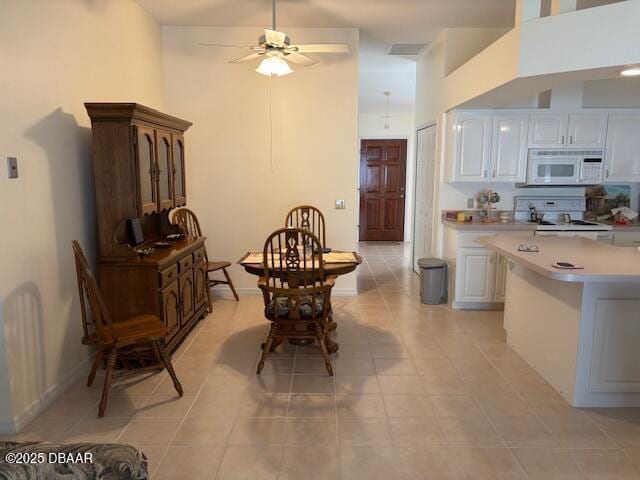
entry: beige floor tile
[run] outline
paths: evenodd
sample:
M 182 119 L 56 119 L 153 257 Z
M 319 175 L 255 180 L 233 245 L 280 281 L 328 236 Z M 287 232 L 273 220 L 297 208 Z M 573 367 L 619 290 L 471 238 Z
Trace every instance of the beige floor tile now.
M 334 378 L 327 375 L 320 376 L 318 375 L 294 375 L 291 390 L 292 393 L 306 393 L 325 394 L 334 393 Z
M 456 375 L 460 372 L 458 370 L 452 361 L 446 358 L 430 358 L 428 359 L 412 357 L 412 362 L 416 370 L 419 375 Z
M 99 402 L 99 398 L 93 395 L 82 395 L 64 394 L 56 400 L 45 410 L 38 416 L 43 417 L 80 418 L 84 417 L 90 413 Z
M 327 446 L 285 446 L 284 448 L 280 473 L 278 479 L 281 480 L 321 480 L 340 479 L 339 455 L 337 447 Z
M 456 375 L 423 375 L 422 377 L 425 393 L 432 395 L 459 395 L 466 394 L 470 391 L 467 386 L 462 379 L 462 378 Z
M 142 408 L 138 410 L 137 416 L 142 417 L 167 417 L 180 418 L 184 417 L 196 398 L 194 394 L 186 393 L 181 397 L 176 394 L 172 395 L 156 394 L 151 395 Z
M 284 418 L 261 418 L 249 417 L 247 418 L 239 418 L 236 422 L 228 441 L 228 445 L 241 446 L 274 445 L 281 445 L 284 428 Z
M 247 394 L 245 400 L 240 409 L 240 416 L 245 417 L 282 417 L 286 415 L 289 398 L 289 394 L 278 394 L 264 393 L 255 391 Z
M 369 394 L 365 395 L 336 395 L 337 416 L 341 417 L 386 418 L 386 413 L 384 403 L 381 395 L 375 394 Z
M 203 373 L 200 374 L 184 374 L 179 377 L 179 380 L 182 386 L 184 393 L 195 393 L 199 392 L 207 376 Z M 169 376 L 165 376 L 154 393 L 157 394 L 162 394 L 171 395 L 176 393 L 176 391 L 173 382 Z
M 277 478 L 281 461 L 282 447 L 278 446 L 231 446 L 226 449 L 223 457 L 215 480 L 274 480 Z
M 55 442 L 64 440 L 71 429 L 83 420 L 79 418 L 49 417 L 38 416 L 28 424 L 18 433 L 11 437 L 16 441 L 48 441 Z
M 372 344 L 371 347 L 371 354 L 374 359 L 379 358 L 409 358 L 409 352 L 403 345 L 395 344 Z
M 437 419 L 433 418 L 390 418 L 389 422 L 395 441 L 395 445 L 400 447 L 444 445 L 448 444 L 446 437 Z
M 288 409 L 286 413 L 288 417 L 326 417 L 335 418 L 336 414 L 335 395 L 327 394 L 290 394 Z
M 322 375 L 327 373 L 326 367 L 325 363 L 324 358 L 320 357 L 308 356 L 300 356 L 296 358 L 293 372 L 296 374 L 303 374 Z
M 294 357 L 278 357 L 273 355 L 269 355 L 266 360 L 264 367 L 260 375 L 284 375 L 293 373 L 294 369 Z
M 546 426 L 541 423 L 533 413 L 520 416 L 506 416 L 494 417 L 491 419 L 493 424 L 507 446 L 514 447 L 552 447 L 557 446 L 557 442 Z
M 377 376 L 373 375 L 367 376 L 349 376 L 337 375 L 335 378 L 335 383 L 336 393 L 341 394 L 376 394 L 381 392 Z
M 640 447 L 640 421 L 636 420 L 612 420 L 608 421 L 599 421 L 597 425 L 621 447 Z
M 165 377 L 165 371 L 156 373 L 143 375 L 138 375 L 119 381 L 116 378 L 111 388 L 111 393 L 124 393 L 134 395 L 147 395 L 153 392 Z M 102 390 L 102 377 L 97 377 L 94 383 L 94 387 L 99 386 Z
M 467 448 L 461 447 L 456 449 L 456 453 L 468 480 L 492 480 L 496 479 L 505 480 L 523 480 L 526 478 L 512 453 L 507 448 Z
M 372 358 L 349 357 L 345 358 L 341 357 L 336 360 L 334 365 L 335 365 L 336 374 L 345 376 L 362 375 L 368 376 L 371 375 L 375 375 L 376 371 Z
M 447 438 L 450 444 L 460 446 L 489 447 L 499 447 L 504 445 L 497 432 L 490 422 L 488 418 L 481 416 L 471 416 L 465 417 L 445 418 L 439 420 L 445 432 Z
M 190 480 L 208 480 L 213 478 L 223 453 L 225 449 L 218 447 L 170 446 L 167 450 L 153 478 L 159 480 L 173 480 L 179 478 L 187 478 Z
M 207 416 L 214 416 L 237 417 L 242 406 L 245 402 L 247 395 L 241 394 L 211 393 L 213 394 L 201 394 L 197 396 L 190 409 L 187 415 L 188 418 Z
M 289 445 L 320 445 L 337 446 L 338 437 L 335 419 L 331 418 L 286 418 L 284 438 L 284 444 Z
M 141 444 L 146 445 L 169 445 L 180 424 L 181 419 L 173 418 L 137 418 L 133 418 L 118 440 L 118 443 L 137 445 Z
M 81 421 L 64 436 L 65 443 L 114 443 L 131 420 L 128 418 L 109 418 L 87 417 Z
M 472 396 L 468 395 L 430 395 L 428 398 L 433 411 L 438 418 L 449 418 L 472 417 L 484 416 L 482 409 Z
M 186 418 L 178 430 L 172 442 L 172 445 L 185 446 L 212 446 L 223 447 L 226 445 L 236 419 L 222 416 L 216 416 L 214 417 L 208 417 Z
M 340 344 L 340 348 L 338 352 L 334 356 L 336 360 L 341 360 L 351 358 L 372 359 L 372 354 L 371 352 L 372 346 L 368 344 Z M 337 328 L 343 328 L 342 324 Z
M 590 480 L 636 480 L 640 479 L 640 471 L 628 458 L 621 450 L 598 450 L 590 449 L 588 450 L 572 450 L 570 454 L 572 458 L 582 471 L 586 473 Z
M 572 459 L 570 455 L 570 451 L 562 449 L 549 449 L 528 448 L 524 449 L 516 449 L 512 451 L 525 472 L 531 480 L 588 480 L 586 476 Z
M 382 375 L 378 377 L 378 383 L 383 394 L 421 394 L 425 393 L 425 385 L 422 378 L 417 375 Z
M 253 378 L 256 391 L 267 393 L 289 393 L 291 388 L 292 379 L 292 375 L 260 375 Z
M 393 445 L 393 439 L 391 430 L 387 420 L 383 418 L 339 418 L 338 425 L 340 441 L 341 445 L 358 446 L 389 446 Z
M 373 449 L 368 447 L 354 446 L 343 446 L 340 451 L 342 474 L 342 480 L 384 480 L 395 479 L 402 475 L 398 470 L 400 467 L 395 449 L 392 447 L 380 447 Z
M 611 440 L 587 418 L 583 416 L 569 419 L 549 417 L 542 419 L 546 426 L 550 429 L 552 433 L 558 440 L 558 446 L 566 448 L 612 448 L 617 445 Z
M 394 358 L 378 358 L 374 360 L 376 372 L 379 376 L 384 375 L 417 375 L 417 372 L 410 359 Z
M 226 394 L 240 394 L 249 392 L 253 388 L 255 387 L 255 381 L 253 377 L 232 375 L 208 375 L 205 380 L 200 391 L 203 394 L 216 394 L 222 392 Z
M 384 395 L 383 397 L 388 418 L 417 417 L 426 417 L 433 416 L 428 397 L 421 395 Z
M 222 357 L 210 367 L 209 371 L 211 375 L 238 375 L 251 376 L 255 374 L 255 370 L 257 363 L 257 351 L 259 348 L 260 343 L 259 342 L 252 348 L 256 348 L 256 356 L 234 356 Z
M 398 448 L 397 453 L 399 461 L 403 468 L 406 480 L 422 480 L 429 478 L 440 480 L 466 480 L 463 471 L 458 461 L 453 450 L 449 448 L 427 447 L 422 447 L 417 446 L 410 448 Z

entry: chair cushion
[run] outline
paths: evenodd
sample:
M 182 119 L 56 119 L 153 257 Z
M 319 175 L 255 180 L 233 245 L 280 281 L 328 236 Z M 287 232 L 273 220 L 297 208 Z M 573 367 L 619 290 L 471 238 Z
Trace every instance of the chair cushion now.
M 314 312 L 317 317 L 321 317 L 324 312 L 324 295 L 317 295 L 313 297 L 310 295 L 300 297 L 300 300 L 297 306 L 300 317 L 304 319 L 312 318 Z M 289 306 L 286 297 L 280 297 L 268 303 L 265 313 L 267 318 L 275 318 L 275 313 L 274 304 L 277 305 L 277 313 L 279 318 L 287 318 L 289 314 Z

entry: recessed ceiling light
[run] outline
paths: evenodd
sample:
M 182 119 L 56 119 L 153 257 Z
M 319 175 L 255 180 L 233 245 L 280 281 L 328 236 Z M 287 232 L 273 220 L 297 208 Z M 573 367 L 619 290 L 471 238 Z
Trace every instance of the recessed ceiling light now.
M 619 73 L 623 76 L 629 77 L 632 76 L 640 76 L 640 66 L 636 67 L 632 67 L 626 68 Z

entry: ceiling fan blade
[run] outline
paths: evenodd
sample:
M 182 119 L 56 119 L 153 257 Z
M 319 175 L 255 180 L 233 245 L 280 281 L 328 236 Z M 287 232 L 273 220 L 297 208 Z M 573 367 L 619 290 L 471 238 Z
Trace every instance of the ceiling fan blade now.
M 227 47 L 240 48 L 253 49 L 251 50 L 261 49 L 262 47 L 251 46 L 245 45 L 225 44 L 211 43 L 203 42 L 199 42 L 198 45 L 203 46 Z
M 302 54 L 295 52 L 290 52 L 285 55 L 285 60 L 289 61 L 293 63 L 298 64 L 305 66 L 310 66 L 319 62 L 312 58 Z
M 304 53 L 349 53 L 349 49 L 348 45 L 344 44 L 303 44 L 301 45 L 292 45 L 287 48 L 297 52 Z
M 286 39 L 286 34 L 282 32 L 277 31 L 268 29 L 264 29 L 266 42 L 267 44 L 279 46 L 284 46 Z
M 259 52 L 251 54 L 250 54 L 236 59 L 229 62 L 230 63 L 242 63 L 254 60 L 259 58 L 264 55 L 264 52 Z

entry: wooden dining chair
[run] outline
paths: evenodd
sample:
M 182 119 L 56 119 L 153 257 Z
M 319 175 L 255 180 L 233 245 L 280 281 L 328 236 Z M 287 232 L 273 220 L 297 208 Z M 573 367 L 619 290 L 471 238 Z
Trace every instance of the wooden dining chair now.
M 182 207 L 173 212 L 170 221 L 177 226 L 188 236 L 196 238 L 201 237 L 202 233 L 198 219 L 194 212 L 186 208 Z M 207 267 L 207 273 L 213 273 L 221 270 L 226 280 L 208 278 L 209 282 L 209 289 L 207 289 L 210 311 L 211 309 L 211 301 L 210 288 L 220 284 L 228 285 L 236 301 L 240 300 L 227 269 L 231 266 L 231 262 L 225 261 L 209 261 L 205 250 L 205 259 Z
M 308 205 L 300 205 L 290 210 L 287 214 L 285 220 L 285 227 L 294 228 L 301 228 L 311 231 L 320 241 L 323 248 L 326 247 L 325 222 L 323 213 L 316 207 Z
M 319 342 L 328 374 L 333 376 L 333 369 L 327 346 L 328 318 L 331 312 L 330 295 L 337 276 L 329 276 L 325 278 L 320 240 L 308 230 L 300 228 L 283 228 L 274 232 L 266 239 L 263 250 L 263 262 L 264 272 L 258 281 L 258 287 L 262 290 L 266 317 L 271 323 L 256 374 L 261 374 L 266 358 L 273 348 L 286 339 L 313 339 Z
M 157 363 L 126 371 L 121 377 L 150 371 L 167 370 L 179 395 L 183 396 L 183 390 L 165 350 L 159 342 L 169 331 L 158 316 L 150 314 L 136 316 L 123 321 L 112 322 L 95 279 L 91 271 L 86 257 L 79 243 L 75 239 L 72 243 L 74 252 L 83 324 L 83 344 L 96 346 L 97 352 L 86 385 L 91 386 L 101 362 L 106 358 L 106 371 L 98 415 L 103 417 L 107 404 L 108 394 L 114 374 L 113 370 L 119 357 L 132 347 L 150 345 Z

